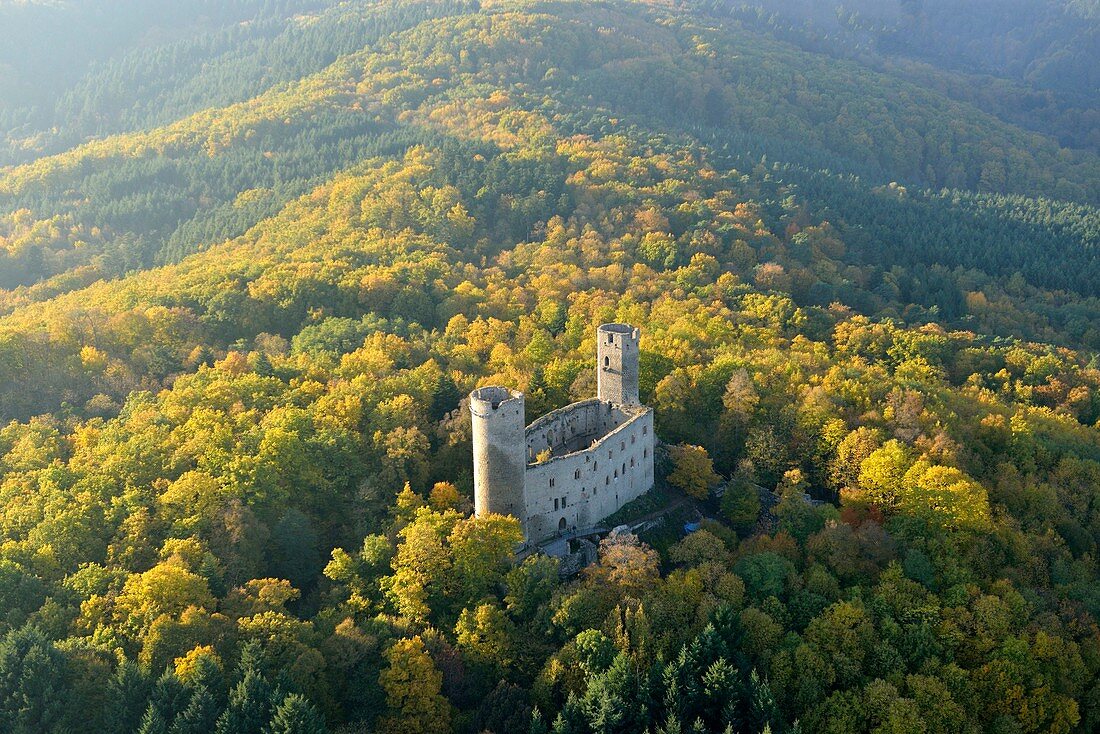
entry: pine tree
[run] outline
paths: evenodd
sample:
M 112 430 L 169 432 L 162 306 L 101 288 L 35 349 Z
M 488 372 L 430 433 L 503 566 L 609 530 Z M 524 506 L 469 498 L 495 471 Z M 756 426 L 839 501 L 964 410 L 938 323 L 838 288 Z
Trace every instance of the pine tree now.
M 270 723 L 264 729 L 264 734 L 327 734 L 327 729 L 322 715 L 305 697 L 297 694 L 292 694 L 285 697 L 273 713 Z
M 217 720 L 216 734 L 260 734 L 269 717 L 271 701 L 271 687 L 265 678 L 256 670 L 249 670 L 233 689 L 230 694 L 227 708 Z
M 767 682 L 760 677 L 755 669 L 751 672 L 748 684 L 748 708 L 747 723 L 755 730 L 762 730 L 772 722 L 778 720 L 778 707 Z
M 142 722 L 144 714 L 149 706 L 149 699 L 152 687 L 149 678 L 135 662 L 125 659 L 119 666 L 109 684 L 106 698 L 108 705 L 105 715 L 105 723 L 108 734 L 130 734 L 138 729 Z
M 48 732 L 64 726 L 66 715 L 65 705 L 69 699 L 69 685 L 65 677 L 65 658 L 36 628 L 30 626 L 8 632 L 0 644 L 0 732 Z
M 192 695 L 190 691 L 175 674 L 170 666 L 157 681 L 152 690 L 149 702 L 156 710 L 164 722 L 170 722 L 188 706 Z
M 539 709 L 536 706 L 532 711 L 529 732 L 528 734 L 550 734 L 550 730 L 543 717 Z
M 187 708 L 176 717 L 170 728 L 170 734 L 207 734 L 214 730 L 219 714 L 219 710 L 215 697 L 204 687 L 200 687 L 195 691 Z
M 259 645 L 253 642 L 244 647 L 238 669 L 240 676 L 239 682 L 230 692 L 227 708 L 218 719 L 215 730 L 216 734 L 260 734 L 264 726 L 269 720 L 273 695 L 272 686 L 262 672 L 263 654 Z
M 150 704 L 145 713 L 137 730 L 137 734 L 168 734 L 168 727 L 163 716 L 159 713 L 154 705 Z

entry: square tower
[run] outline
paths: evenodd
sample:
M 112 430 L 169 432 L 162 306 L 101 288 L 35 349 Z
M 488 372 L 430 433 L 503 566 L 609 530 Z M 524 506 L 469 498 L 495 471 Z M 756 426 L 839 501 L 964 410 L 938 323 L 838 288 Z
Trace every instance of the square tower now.
M 617 405 L 639 406 L 639 330 L 627 324 L 611 323 L 599 326 L 597 330 L 597 366 L 598 398 L 602 401 Z

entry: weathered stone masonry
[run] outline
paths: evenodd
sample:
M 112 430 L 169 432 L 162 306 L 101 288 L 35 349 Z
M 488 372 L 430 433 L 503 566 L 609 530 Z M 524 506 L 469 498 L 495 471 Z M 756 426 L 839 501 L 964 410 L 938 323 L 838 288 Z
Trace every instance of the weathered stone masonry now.
M 537 542 L 563 531 L 590 527 L 653 487 L 653 450 L 655 443 L 652 409 L 640 404 L 638 392 L 638 330 L 626 324 L 604 324 L 597 329 L 597 356 L 598 398 L 581 401 L 546 414 L 524 429 L 524 394 L 498 386 L 478 388 L 469 395 L 473 434 L 475 513 L 481 515 L 489 512 L 512 515 L 520 519 L 527 541 Z

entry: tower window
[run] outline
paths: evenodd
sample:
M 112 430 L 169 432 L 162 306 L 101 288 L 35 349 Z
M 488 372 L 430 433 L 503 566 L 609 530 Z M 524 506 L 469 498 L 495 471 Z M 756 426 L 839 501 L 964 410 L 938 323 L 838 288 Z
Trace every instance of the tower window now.
M 555 485 L 555 479 L 554 477 L 550 477 L 549 481 L 549 485 L 550 487 L 554 487 Z
M 625 441 L 621 441 L 620 444 L 620 450 L 625 450 Z
M 622 465 L 622 472 L 625 476 L 626 470 L 626 465 L 625 461 Z
M 593 470 L 594 472 L 598 470 L 598 462 L 593 462 Z
M 630 465 L 632 469 L 635 465 L 635 461 L 634 457 L 631 457 L 630 460 Z
M 613 453 L 610 449 L 608 452 L 608 457 L 610 460 L 613 456 Z
M 609 344 L 613 344 L 614 338 L 612 333 L 608 331 L 607 336 L 607 343 Z
M 606 368 L 610 366 L 610 361 L 609 357 L 605 356 L 604 359 L 604 367 Z
M 648 450 L 649 449 L 645 448 L 643 450 L 643 457 L 646 458 L 648 457 Z
M 648 430 L 648 426 L 643 426 L 643 427 L 642 431 L 643 435 L 647 435 Z
M 618 469 L 615 469 L 614 472 L 614 477 L 617 479 L 619 477 L 619 473 Z
M 636 436 L 635 434 L 631 434 L 630 438 L 631 442 L 631 444 L 634 444 L 636 440 Z
M 605 486 L 609 485 L 610 483 L 610 478 L 609 476 L 605 476 Z
M 554 509 L 555 511 L 559 509 L 559 500 L 555 497 L 553 501 L 554 503 Z
M 561 507 L 564 509 L 566 506 L 566 497 L 562 497 L 561 500 Z
M 581 473 L 581 469 L 576 469 L 578 470 L 575 470 L 574 478 L 576 479 L 580 479 Z

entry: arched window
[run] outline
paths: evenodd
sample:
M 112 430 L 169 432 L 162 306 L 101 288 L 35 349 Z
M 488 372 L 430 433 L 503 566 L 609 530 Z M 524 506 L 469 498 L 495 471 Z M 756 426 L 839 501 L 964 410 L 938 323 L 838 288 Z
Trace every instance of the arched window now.
M 607 368 L 610 366 L 610 361 L 609 357 L 605 356 L 604 359 L 604 367 Z
M 558 528 L 559 531 L 565 531 L 566 527 L 566 521 L 564 517 L 563 517 L 559 519 Z

